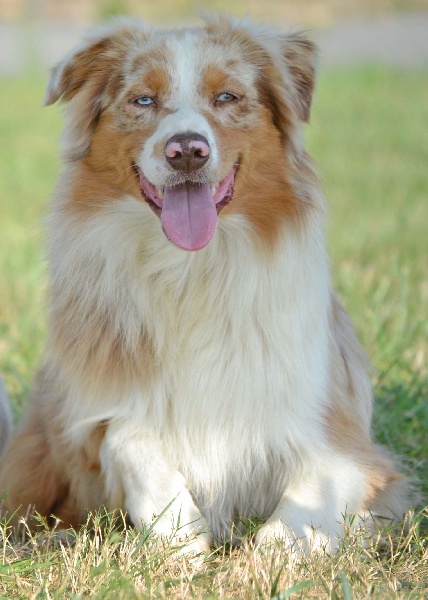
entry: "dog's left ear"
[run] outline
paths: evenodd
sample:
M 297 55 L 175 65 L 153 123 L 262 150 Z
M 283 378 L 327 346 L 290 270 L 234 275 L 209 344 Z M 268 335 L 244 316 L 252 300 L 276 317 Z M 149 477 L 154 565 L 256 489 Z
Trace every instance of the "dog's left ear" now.
M 285 139 L 289 139 L 290 134 L 296 121 L 307 122 L 309 119 L 316 74 L 316 45 L 302 34 L 281 34 L 275 31 L 267 30 L 256 30 L 252 35 L 262 53 L 258 58 L 255 54 L 255 58 L 261 66 L 259 78 L 259 89 L 261 98 L 270 111 L 272 116 L 273 122 Z
M 296 113 L 300 120 L 307 122 L 309 119 L 316 74 L 316 62 L 317 54 L 315 44 L 302 34 L 289 34 L 281 37 L 282 53 L 284 57 L 296 91 L 295 100 L 295 107 Z

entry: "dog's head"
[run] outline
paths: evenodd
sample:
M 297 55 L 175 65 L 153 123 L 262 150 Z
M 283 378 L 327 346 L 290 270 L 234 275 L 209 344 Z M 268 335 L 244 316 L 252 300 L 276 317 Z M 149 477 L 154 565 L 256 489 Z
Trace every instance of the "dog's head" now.
M 213 236 L 220 211 L 226 207 L 221 216 L 235 212 L 246 215 L 255 228 L 271 232 L 274 228 L 266 204 L 275 213 L 287 212 L 295 202 L 289 189 L 290 152 L 299 122 L 308 120 L 314 83 L 314 45 L 301 35 L 283 35 L 221 18 L 208 21 L 204 28 L 163 31 L 153 31 L 134 21 L 118 20 L 111 28 L 98 30 L 80 48 L 54 68 L 46 95 L 46 105 L 61 99 L 69 105 L 65 141 L 65 156 L 72 161 L 83 161 L 90 170 L 110 178 L 112 185 L 144 200 L 160 218 L 165 233 L 174 244 L 186 250 L 197 250 L 207 245 Z

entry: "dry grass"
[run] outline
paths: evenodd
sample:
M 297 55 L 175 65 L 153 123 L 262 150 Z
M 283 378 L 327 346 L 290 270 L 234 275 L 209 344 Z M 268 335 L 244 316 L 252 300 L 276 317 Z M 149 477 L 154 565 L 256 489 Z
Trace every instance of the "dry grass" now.
M 320 555 L 295 558 L 281 550 L 281 545 L 268 550 L 254 548 L 250 537 L 245 538 L 240 548 L 220 547 L 198 560 L 177 555 L 178 548 L 157 538 L 148 530 L 139 534 L 125 525 L 123 515 L 98 515 L 78 532 L 53 532 L 43 528 L 36 536 L 27 533 L 24 526 L 15 538 L 7 524 L 0 531 L 2 562 L 0 569 L 0 598 L 81 598 L 89 595 L 99 598 L 271 598 L 282 600 L 291 596 L 295 598 L 386 598 L 390 599 L 425 598 L 428 590 L 428 554 L 427 539 L 422 539 L 420 527 L 422 515 L 409 515 L 409 531 L 399 530 L 387 536 L 387 543 L 375 543 L 371 548 L 364 548 L 357 537 L 347 537 L 336 556 Z

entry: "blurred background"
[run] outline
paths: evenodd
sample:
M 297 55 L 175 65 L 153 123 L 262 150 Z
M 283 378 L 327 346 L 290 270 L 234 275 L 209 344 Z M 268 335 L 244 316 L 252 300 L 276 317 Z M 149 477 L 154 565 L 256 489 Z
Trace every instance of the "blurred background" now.
M 320 176 L 329 202 L 328 239 L 334 283 L 373 362 L 373 380 L 377 402 L 375 432 L 379 440 L 401 452 L 414 473 L 420 476 L 428 494 L 428 383 L 427 379 L 428 335 L 427 303 L 428 299 L 428 0 L 208 0 L 0 0 L 0 373 L 4 375 L 17 420 L 24 404 L 35 368 L 41 360 L 46 332 L 46 281 L 44 257 L 43 220 L 60 168 L 58 139 L 63 122 L 60 107 L 41 108 L 49 67 L 75 44 L 84 29 L 117 14 L 142 17 L 153 24 L 166 25 L 201 22 L 198 10 L 225 10 L 238 17 L 247 16 L 282 29 L 306 29 L 320 47 L 319 82 L 314 101 L 311 122 L 304 130 L 308 148 L 319 165 Z
M 73 45 L 87 26 L 119 14 L 142 17 L 152 23 L 170 26 L 174 24 L 199 22 L 198 13 L 208 10 L 214 11 L 225 10 L 237 17 L 249 15 L 258 21 L 274 24 L 281 27 L 295 27 L 313 30 L 314 36 L 320 44 L 325 64 L 361 61 L 378 61 L 389 64 L 411 67 L 428 65 L 428 0 L 235 0 L 231 3 L 226 0 L 72 0 L 0 0 L 0 37 L 1 41 L 0 68 L 1 72 L 9 72 L 37 64 L 49 64 Z

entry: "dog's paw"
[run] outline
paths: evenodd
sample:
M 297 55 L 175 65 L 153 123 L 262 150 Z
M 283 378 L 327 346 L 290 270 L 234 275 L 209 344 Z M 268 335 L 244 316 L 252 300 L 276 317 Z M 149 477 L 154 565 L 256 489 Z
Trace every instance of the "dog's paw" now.
M 209 551 L 212 540 L 212 535 L 209 529 L 208 525 L 203 517 L 191 514 L 193 519 L 182 524 L 182 514 L 180 519 L 175 515 L 169 515 L 169 519 L 164 517 L 160 519 L 154 524 L 153 529 L 154 533 L 164 540 L 165 543 L 176 548 L 175 554 L 178 556 L 195 556 L 207 553 Z
M 284 550 L 295 555 L 308 554 L 312 552 L 318 552 L 331 553 L 337 551 L 338 543 L 336 538 L 326 533 L 321 529 L 315 529 L 308 525 L 301 525 L 295 529 L 287 525 L 279 518 L 267 522 L 258 532 L 255 539 L 257 547 L 261 548 L 274 550 L 277 549 Z
M 255 539 L 256 546 L 260 548 L 273 550 L 276 548 L 284 550 L 288 552 L 298 553 L 304 550 L 301 541 L 290 528 L 283 523 L 281 519 L 275 519 L 264 524 L 257 533 Z
M 174 542 L 183 547 L 183 553 L 205 553 L 209 551 L 212 540 L 212 535 L 204 518 L 200 518 L 198 521 L 182 526 L 174 532 L 172 538 Z
M 181 536 L 173 536 L 172 543 L 177 547 L 176 554 L 177 556 L 189 558 L 194 563 L 203 562 L 205 554 L 209 552 L 212 539 L 210 534 L 206 532 L 199 533 L 193 533 L 193 535 L 183 537 Z

